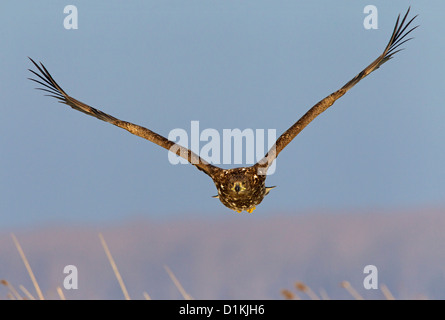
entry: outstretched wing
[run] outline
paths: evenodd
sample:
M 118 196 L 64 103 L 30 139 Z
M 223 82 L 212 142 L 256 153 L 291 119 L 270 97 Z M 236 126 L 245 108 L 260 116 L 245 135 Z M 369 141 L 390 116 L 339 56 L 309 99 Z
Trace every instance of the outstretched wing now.
M 260 173 L 265 174 L 268 168 L 276 158 L 281 151 L 308 125 L 312 121 L 319 115 L 331 106 L 335 101 L 341 97 L 356 84 L 387 61 L 391 59 L 393 55 L 403 49 L 395 50 L 398 48 L 404 43 L 413 38 L 405 39 L 408 34 L 418 27 L 417 26 L 407 30 L 408 27 L 417 16 L 417 15 L 407 22 L 407 18 L 410 8 L 407 11 L 399 25 L 400 15 L 398 17 L 390 40 L 382 54 L 368 66 L 340 89 L 326 97 L 315 105 L 293 125 L 278 138 L 276 142 L 268 152 L 263 159 L 256 164 Z
M 215 172 L 220 170 L 219 168 L 208 163 L 190 150 L 179 145 L 152 131 L 141 126 L 128 122 L 120 120 L 99 110 L 85 104 L 68 95 L 55 81 L 41 62 L 40 66 L 30 58 L 29 58 L 41 74 L 29 69 L 28 70 L 38 77 L 40 80 L 29 78 L 30 80 L 34 81 L 43 86 L 42 88 L 36 88 L 51 93 L 47 96 L 53 97 L 59 100 L 59 102 L 68 105 L 74 109 L 96 118 L 112 124 L 128 131 L 133 134 L 148 140 L 184 158 L 211 177 L 213 178 Z

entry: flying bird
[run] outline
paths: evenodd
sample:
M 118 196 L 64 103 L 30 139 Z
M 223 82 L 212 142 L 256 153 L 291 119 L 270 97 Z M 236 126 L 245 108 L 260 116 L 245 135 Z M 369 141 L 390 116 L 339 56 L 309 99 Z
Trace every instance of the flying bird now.
M 408 28 L 417 15 L 407 21 L 410 9 L 409 7 L 404 17 L 400 21 L 400 14 L 398 17 L 390 39 L 382 54 L 351 80 L 338 90 L 327 96 L 312 107 L 295 123 L 278 138 L 275 143 L 264 157 L 253 166 L 228 169 L 223 169 L 207 162 L 189 149 L 185 148 L 146 128 L 114 117 L 102 111 L 92 107 L 68 95 L 57 83 L 42 63 L 38 64 L 29 58 L 39 72 L 27 69 L 39 78 L 28 78 L 42 86 L 37 89 L 49 92 L 48 96 L 56 98 L 59 102 L 67 105 L 74 109 L 126 130 L 133 134 L 148 140 L 186 159 L 193 165 L 206 174 L 213 180 L 218 192 L 217 198 L 227 207 L 238 212 L 246 211 L 250 213 L 258 206 L 273 187 L 266 187 L 265 182 L 268 169 L 280 153 L 305 127 L 360 81 L 393 57 L 400 50 L 400 46 L 411 39 L 406 36 L 419 26 Z

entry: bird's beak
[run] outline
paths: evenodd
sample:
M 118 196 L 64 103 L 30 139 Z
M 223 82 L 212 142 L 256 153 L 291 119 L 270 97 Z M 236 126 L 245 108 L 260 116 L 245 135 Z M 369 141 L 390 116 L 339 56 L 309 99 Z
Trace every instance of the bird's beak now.
M 241 192 L 242 191 L 246 190 L 247 189 L 243 186 L 242 182 L 235 182 L 233 186 L 232 185 L 231 190 L 236 192 L 237 193 Z

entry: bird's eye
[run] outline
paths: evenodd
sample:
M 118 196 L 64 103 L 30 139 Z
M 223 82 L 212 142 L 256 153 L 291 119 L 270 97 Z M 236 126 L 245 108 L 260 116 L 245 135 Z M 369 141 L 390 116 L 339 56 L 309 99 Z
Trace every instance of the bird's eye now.
M 240 188 L 239 184 L 236 184 L 234 189 L 235 189 L 236 192 L 239 192 L 241 190 L 241 186 Z

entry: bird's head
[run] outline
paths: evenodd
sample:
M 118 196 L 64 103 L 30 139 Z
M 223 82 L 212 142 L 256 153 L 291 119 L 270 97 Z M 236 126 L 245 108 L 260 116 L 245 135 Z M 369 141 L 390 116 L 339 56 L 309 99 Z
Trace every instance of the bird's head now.
M 246 183 L 242 181 L 236 181 L 232 183 L 230 189 L 231 190 L 239 194 L 240 193 L 245 192 L 247 188 L 246 187 Z
M 272 188 L 265 188 L 265 180 L 266 176 L 257 174 L 256 168 L 250 167 L 244 167 L 242 168 L 238 168 L 222 170 L 221 173 L 213 178 L 218 191 L 216 198 L 219 198 L 222 203 L 229 208 L 238 212 L 242 212 L 244 210 L 251 213 L 269 191 Z
M 262 186 L 262 182 L 259 176 L 250 172 L 249 168 L 237 168 L 233 169 L 224 170 L 223 173 L 218 180 L 217 186 L 219 195 L 225 194 L 233 199 L 249 198 L 253 190 L 257 189 Z

